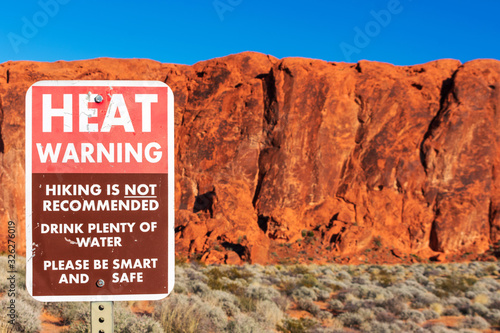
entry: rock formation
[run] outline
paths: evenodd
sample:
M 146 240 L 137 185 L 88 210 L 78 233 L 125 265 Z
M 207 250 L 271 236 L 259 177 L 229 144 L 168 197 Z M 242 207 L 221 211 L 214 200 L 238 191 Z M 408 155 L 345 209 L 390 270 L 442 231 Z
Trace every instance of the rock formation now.
M 367 61 L 352 64 L 297 58 L 278 59 L 261 54 L 247 52 L 198 63 L 192 66 L 164 64 L 148 60 L 101 59 L 56 63 L 8 62 L 0 65 L 1 157 L 0 234 L 6 236 L 8 220 L 17 221 L 18 250 L 22 253 L 24 246 L 24 100 L 29 85 L 41 80 L 91 80 L 102 79 L 159 80 L 167 83 L 175 94 L 176 158 L 176 251 L 179 256 L 216 263 L 331 262 L 392 262 L 431 258 L 442 260 L 467 254 L 479 255 L 500 240 L 500 120 L 500 62 L 495 60 L 476 60 L 463 64 L 454 60 L 440 60 L 420 65 L 402 67 Z

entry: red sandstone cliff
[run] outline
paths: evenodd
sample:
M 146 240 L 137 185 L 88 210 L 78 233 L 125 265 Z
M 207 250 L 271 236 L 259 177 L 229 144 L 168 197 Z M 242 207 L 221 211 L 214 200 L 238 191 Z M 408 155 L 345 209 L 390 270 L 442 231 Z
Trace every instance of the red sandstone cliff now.
M 17 221 L 17 244 L 24 249 L 24 99 L 27 88 L 38 80 L 124 79 L 165 81 L 175 94 L 176 156 L 176 248 L 178 255 L 201 258 L 207 262 L 239 263 L 243 260 L 258 263 L 295 261 L 409 261 L 413 258 L 482 253 L 500 239 L 500 149 L 499 145 L 500 61 L 478 60 L 462 64 L 453 60 L 441 60 L 421 65 L 402 67 L 366 61 L 350 64 L 295 58 L 278 59 L 257 53 L 244 53 L 198 63 L 192 66 L 165 64 L 147 60 L 102 59 L 55 63 L 11 62 L 0 64 L 1 153 L 0 234 L 7 235 L 7 220 Z

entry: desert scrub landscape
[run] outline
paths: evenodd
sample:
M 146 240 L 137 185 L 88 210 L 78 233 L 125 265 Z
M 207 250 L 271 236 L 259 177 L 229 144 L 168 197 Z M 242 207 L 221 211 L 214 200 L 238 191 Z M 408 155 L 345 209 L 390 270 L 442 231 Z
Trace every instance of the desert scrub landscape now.
M 267 266 L 255 265 L 233 266 L 208 266 L 198 263 L 178 262 L 176 266 L 176 282 L 174 290 L 168 298 L 154 302 L 115 302 L 114 311 L 115 332 L 281 332 L 492 332 L 500 330 L 500 267 L 497 262 L 478 262 L 445 264 L 381 265 L 315 265 Z M 24 258 L 18 259 L 16 307 L 17 318 L 15 327 L 7 323 L 7 259 L 0 256 L 1 306 L 0 332 L 40 332 L 47 331 L 43 318 L 56 318 L 56 323 L 50 330 L 64 332 L 89 332 L 89 303 L 78 302 L 58 303 L 41 303 L 31 298 L 25 288 Z

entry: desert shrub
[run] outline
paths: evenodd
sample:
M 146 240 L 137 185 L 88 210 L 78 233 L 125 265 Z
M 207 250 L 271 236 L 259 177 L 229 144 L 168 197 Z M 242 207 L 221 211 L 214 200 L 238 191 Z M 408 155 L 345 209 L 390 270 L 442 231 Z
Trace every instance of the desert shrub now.
M 456 332 L 456 330 L 452 330 L 447 328 L 443 323 L 435 323 L 431 324 L 428 324 L 423 327 L 429 332 L 434 333 L 451 333 Z
M 361 273 L 361 274 L 352 278 L 352 282 L 353 284 L 364 285 L 369 285 L 373 284 L 371 282 L 370 275 L 367 273 Z
M 176 278 L 173 291 L 175 293 L 179 293 L 179 294 L 188 292 L 188 288 L 187 284 L 184 283 L 183 278 L 182 280 L 176 277 Z
M 340 301 L 345 302 L 348 300 L 357 299 L 357 298 L 355 295 L 355 289 L 346 289 L 339 291 L 336 297 L 340 300 Z
M 356 298 L 352 299 L 351 299 L 345 302 L 343 310 L 349 312 L 357 312 L 360 308 L 364 307 L 366 302 L 363 301 Z
M 374 301 L 378 302 L 382 302 L 386 300 L 394 297 L 394 296 L 391 291 L 385 288 L 381 288 L 379 289 L 375 289 L 375 292 L 376 294 L 374 298 Z
M 454 306 L 446 306 L 443 311 L 442 314 L 442 316 L 460 316 L 463 314 Z
M 90 322 L 78 321 L 70 324 L 68 328 L 65 329 L 61 332 L 66 333 L 86 333 L 90 332 L 91 327 L 89 326 L 91 325 Z
M 318 277 L 333 278 L 335 277 L 336 267 L 337 266 L 325 265 L 321 265 L 312 271 L 312 273 Z
M 429 306 L 430 310 L 434 311 L 439 315 L 443 314 L 444 308 L 444 307 L 441 303 L 435 302 L 437 303 L 433 303 Z
M 230 266 L 227 267 L 222 266 L 218 267 L 211 267 L 204 271 L 205 275 L 208 279 L 206 283 L 211 289 L 220 290 L 227 288 L 231 281 L 237 281 L 239 285 L 245 284 L 252 280 L 255 274 L 250 270 L 249 266 L 240 267 Z
M 186 276 L 188 281 L 199 281 L 207 284 L 208 278 L 206 275 L 199 271 L 194 268 L 197 266 L 192 265 L 191 267 L 185 268 L 184 268 L 182 273 Z
M 295 265 L 290 268 L 290 273 L 295 276 L 300 275 L 310 274 L 310 270 L 308 266 L 302 265 Z
M 374 281 L 379 285 L 383 287 L 387 287 L 393 285 L 397 280 L 397 276 L 391 273 L 388 269 L 384 268 L 383 269 L 375 270 L 371 272 L 371 277 L 372 281 Z
M 500 283 L 494 279 L 490 278 L 484 278 L 476 282 L 471 288 L 471 290 L 477 293 L 482 293 L 487 294 L 495 292 L 499 290 L 500 290 Z
M 490 303 L 490 299 L 488 295 L 486 294 L 479 294 L 474 296 L 473 301 L 474 303 L 479 304 L 487 305 Z
M 402 322 L 398 325 L 399 327 L 399 329 L 395 332 L 407 332 L 422 333 L 426 333 L 426 330 L 419 326 L 420 325 L 412 321 L 405 321 L 407 322 Z
M 353 288 L 352 287 L 352 292 L 357 298 L 364 299 L 375 299 L 379 290 L 382 289 L 375 286 L 358 285 Z
M 341 321 L 345 327 L 352 328 L 360 328 L 361 324 L 363 323 L 363 319 L 358 313 L 346 312 L 341 314 L 336 318 Z
M 283 321 L 283 324 L 277 326 L 276 328 L 278 332 L 293 333 L 303 333 L 308 332 L 319 324 L 315 321 L 308 318 L 299 318 L 301 319 L 288 318 Z
M 413 279 L 420 284 L 424 286 L 427 286 L 429 282 L 428 276 L 427 278 L 423 273 L 418 272 L 413 275 Z
M 484 318 L 487 318 L 489 314 L 489 309 L 484 305 L 479 303 L 475 303 L 471 305 L 471 312 L 472 314 L 476 314 Z
M 114 308 L 114 329 L 116 332 L 129 333 L 142 332 L 155 333 L 159 333 L 163 332 L 163 329 L 159 323 L 150 317 L 146 316 L 138 316 L 132 312 L 129 308 L 116 306 Z
M 280 278 L 281 274 L 276 274 L 278 275 L 265 275 L 251 279 L 250 281 L 255 282 L 262 284 L 271 285 L 277 285 L 279 284 L 281 280 Z M 248 284 L 247 280 L 239 279 L 234 281 L 243 281 Z
M 278 295 L 280 296 L 274 297 L 272 301 L 283 311 L 287 311 L 290 305 L 290 299 L 287 297 L 283 295 Z
M 320 301 L 325 301 L 329 299 L 330 297 L 330 292 L 326 291 L 328 290 L 317 289 L 319 288 L 314 288 L 314 292 L 315 291 L 317 295 L 317 299 Z
M 472 313 L 471 303 L 470 300 L 464 297 L 449 297 L 449 298 L 445 300 L 445 304 L 454 306 L 460 313 L 464 315 L 468 315 Z
M 223 287 L 219 290 L 222 290 L 235 294 L 239 295 L 244 293 L 244 289 L 248 286 L 247 282 L 245 280 L 241 279 L 232 280 L 226 277 L 223 277 L 219 280 L 222 286 Z M 268 281 L 267 284 L 269 284 Z
M 392 273 L 399 276 L 400 277 L 406 276 L 406 273 L 409 268 L 420 269 L 424 269 L 426 265 L 420 264 L 410 265 L 406 265 L 402 264 L 404 265 L 386 266 L 383 267 L 387 267 L 385 268 L 390 269 L 391 273 Z
M 296 281 L 294 278 L 288 277 L 283 277 L 280 282 L 278 286 L 279 290 L 284 293 L 288 296 L 291 296 L 292 294 L 295 290 L 297 286 Z
M 363 321 L 370 321 L 374 319 L 375 318 L 375 314 L 374 313 L 371 309 L 365 308 L 360 308 L 359 310 L 358 308 L 357 314 L 361 317 Z
M 312 300 L 310 299 L 299 299 L 296 301 L 299 309 L 306 311 L 310 313 L 314 316 L 316 316 L 320 311 L 320 309 L 318 305 L 314 304 Z
M 350 282 L 349 284 L 339 281 L 338 281 L 329 280 L 324 282 L 325 286 L 329 288 L 332 291 L 336 291 L 346 289 L 348 289 L 350 285 Z
M 202 296 L 209 293 L 210 292 L 210 288 L 204 282 L 200 281 L 195 281 L 191 284 L 190 288 L 190 292 L 191 292 L 200 296 Z
M 412 294 L 416 294 L 420 292 L 427 292 L 428 290 L 418 282 L 414 279 L 408 279 L 399 283 L 397 285 L 410 290 Z
M 475 275 L 479 278 L 485 277 L 486 276 L 490 276 L 497 273 L 498 272 L 498 268 L 496 264 L 490 264 L 476 265 L 480 263 L 474 262 L 472 262 L 468 265 L 470 266 L 474 265 Z
M 204 310 L 206 318 L 210 321 L 211 325 L 209 325 L 215 329 L 215 331 L 219 332 L 225 329 L 228 324 L 228 318 L 226 314 L 221 308 L 217 307 L 205 306 Z M 238 316 L 239 314 L 235 315 Z
M 312 288 L 308 288 L 308 287 L 303 286 L 293 291 L 292 295 L 291 295 L 294 300 L 301 300 L 308 299 L 306 300 L 316 301 L 318 298 L 316 293 Z
M 492 295 L 490 295 L 490 297 L 489 308 L 493 309 L 497 309 L 500 310 L 500 293 L 496 293 Z
M 317 278 L 320 283 L 324 285 L 325 284 L 329 281 L 333 281 L 336 280 L 336 273 L 335 273 L 330 269 L 326 269 L 322 270 L 317 270 L 313 271 L 314 276 Z
M 437 312 L 430 309 L 424 309 L 422 312 L 422 313 L 424 316 L 425 320 L 437 319 L 441 316 Z
M 330 299 L 328 302 L 328 309 L 334 311 L 340 311 L 342 310 L 344 306 L 342 302 L 340 300 L 336 299 Z
M 407 311 L 403 311 L 400 316 L 402 318 L 401 319 L 409 321 L 420 324 L 426 321 L 424 314 L 419 311 L 415 310 L 405 310 Z
M 464 297 L 465 297 L 472 300 L 473 299 L 478 295 L 481 294 L 475 291 L 470 290 L 464 293 Z
M 237 297 L 230 293 L 224 291 L 216 290 L 212 290 L 204 297 L 207 301 L 215 306 L 219 307 L 229 316 L 234 316 L 240 312 L 238 305 L 239 305 L 239 301 Z
M 448 269 L 446 266 L 442 265 L 430 265 L 426 267 L 423 273 L 424 276 L 429 277 L 434 277 L 443 275 L 448 273 Z
M 274 265 L 276 266 L 263 266 L 264 270 L 262 273 L 263 275 L 268 276 L 276 276 L 281 275 L 281 271 L 283 270 L 283 266 L 279 265 Z M 246 265 L 245 268 L 246 269 L 253 275 L 251 276 L 260 277 L 261 277 L 260 274 L 261 276 L 260 272 L 254 273 L 252 270 L 251 265 Z
M 485 319 L 492 325 L 496 326 L 500 326 L 500 310 L 494 309 L 493 309 L 489 311 L 489 313 Z
M 314 276 L 311 274 L 306 274 L 298 281 L 297 285 L 300 286 L 302 286 L 310 288 L 319 286 L 319 283 L 315 276 Z
M 224 285 L 221 279 L 224 275 L 224 274 L 218 267 L 214 267 L 209 270 L 209 271 L 205 272 L 205 274 L 208 278 L 207 285 L 210 289 L 215 290 L 220 290 L 224 289 Z
M 412 331 L 405 328 L 405 322 L 399 319 L 390 324 L 394 332 L 412 332 Z
M 177 266 L 176 264 L 175 269 L 175 276 L 176 280 L 178 279 L 182 279 L 186 275 L 185 270 L 186 269 L 190 269 L 189 265 L 187 262 L 185 265 L 183 264 Z M 177 261 L 176 262 L 177 264 Z
M 394 332 L 394 331 L 389 323 L 373 321 L 374 322 L 364 322 L 361 326 L 360 328 L 363 333 L 390 333 Z
M 350 282 L 352 279 L 351 275 L 348 273 L 344 271 L 340 271 L 339 273 L 338 271 L 336 278 L 343 282 L 348 281 Z
M 439 298 L 436 295 L 429 292 L 419 292 L 414 294 L 414 297 L 411 303 L 412 307 L 415 308 L 425 308 L 429 306 L 434 303 L 439 302 Z
M 381 307 L 382 307 L 388 311 L 398 316 L 404 311 L 408 310 L 408 306 L 404 298 L 398 297 L 393 297 L 395 298 L 388 299 L 384 301 L 379 303 Z
M 341 327 L 337 329 L 332 327 L 325 327 L 317 325 L 307 330 L 308 333 L 345 333 L 345 330 L 341 329 L 343 328 Z M 340 324 L 339 324 L 340 326 L 342 325 Z
M 239 308 L 244 312 L 252 312 L 256 311 L 257 302 L 259 302 L 257 300 L 251 297 L 245 296 L 246 295 L 242 295 L 237 297 L 239 302 Z
M 332 319 L 333 318 L 333 314 L 327 311 L 322 311 L 320 310 L 318 314 L 315 317 L 321 321 L 328 320 Z
M 477 278 L 469 276 L 457 275 L 451 275 L 436 279 L 435 284 L 435 294 L 439 297 L 458 296 L 462 295 L 466 292 L 477 282 Z
M 490 327 L 490 325 L 484 318 L 477 316 L 467 316 L 460 322 L 459 327 L 461 328 L 482 329 L 486 329 Z
M 280 296 L 280 293 L 275 289 L 271 287 L 264 286 L 253 284 L 246 288 L 245 293 L 246 296 L 256 300 L 259 301 L 267 300 L 272 301 L 273 298 Z
M 61 318 L 62 325 L 69 325 L 72 323 L 79 321 L 90 322 L 90 304 L 87 302 L 49 302 L 46 307 L 46 311 L 56 317 Z
M 382 269 L 384 269 L 384 267 L 380 265 L 371 265 L 366 268 L 366 272 L 372 276 L 375 275 L 379 274 Z
M 394 314 L 384 309 L 378 308 L 377 308 L 375 312 L 375 317 L 378 322 L 387 323 L 393 323 L 397 318 Z
M 184 295 L 180 295 L 174 294 L 163 300 L 155 309 L 155 316 L 160 322 L 165 331 L 170 332 L 184 332 L 191 333 L 198 332 L 198 328 L 202 319 L 202 314 L 196 310 L 197 303 L 194 296 L 189 297 Z
M 175 294 L 163 300 L 155 309 L 155 318 L 158 318 L 164 330 L 168 332 L 194 332 L 219 331 L 223 329 L 227 326 L 227 316 L 221 308 L 204 303 L 198 296 L 194 295 L 190 296 Z
M 255 274 L 251 269 L 252 266 L 248 265 L 243 265 L 245 266 L 235 266 L 231 267 L 227 273 L 228 277 L 233 280 L 240 279 L 250 282 L 255 275 Z M 265 274 L 269 274 L 266 270 Z
M 413 298 L 413 294 L 411 288 L 403 284 L 398 284 L 400 285 L 395 285 L 388 288 L 388 289 L 394 296 L 402 301 L 408 302 L 412 300 Z
M 395 284 L 398 286 L 404 286 L 407 288 L 411 288 L 421 290 L 421 291 L 426 290 L 418 281 L 413 278 L 409 278 L 409 279 L 398 281 L 399 282 Z
M 267 332 L 256 320 L 249 316 L 241 313 L 237 315 L 231 320 L 230 320 L 227 326 L 227 331 L 237 333 L 246 333 Z
M 188 267 L 188 259 L 186 256 L 182 256 L 178 254 L 175 257 L 175 267 L 177 268 Z
M 284 317 L 283 311 L 273 302 L 266 300 L 257 303 L 256 310 L 256 315 L 259 320 L 264 322 L 266 327 L 274 327 L 281 322 Z

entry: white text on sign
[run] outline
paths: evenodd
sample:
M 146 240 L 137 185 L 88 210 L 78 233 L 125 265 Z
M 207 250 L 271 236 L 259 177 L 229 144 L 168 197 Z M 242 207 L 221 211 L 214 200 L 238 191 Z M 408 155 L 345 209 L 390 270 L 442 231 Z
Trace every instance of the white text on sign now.
M 89 119 L 97 116 L 97 109 L 88 107 L 89 102 L 95 99 L 97 94 L 79 94 L 79 110 L 78 114 L 79 120 L 79 132 L 110 132 L 111 128 L 115 126 L 122 126 L 125 132 L 134 132 L 135 130 L 124 98 L 122 94 L 116 94 L 112 95 L 106 115 L 100 129 L 97 123 L 89 123 Z M 42 94 L 43 132 L 52 132 L 52 118 L 57 117 L 62 117 L 64 124 L 63 132 L 73 132 L 73 94 L 63 94 L 63 108 L 52 108 L 52 94 Z M 151 132 L 151 103 L 158 103 L 158 95 L 154 94 L 135 94 L 135 103 L 142 103 L 142 132 Z

